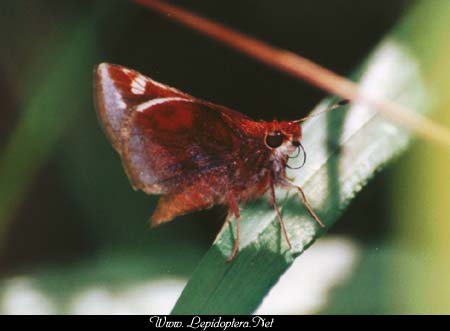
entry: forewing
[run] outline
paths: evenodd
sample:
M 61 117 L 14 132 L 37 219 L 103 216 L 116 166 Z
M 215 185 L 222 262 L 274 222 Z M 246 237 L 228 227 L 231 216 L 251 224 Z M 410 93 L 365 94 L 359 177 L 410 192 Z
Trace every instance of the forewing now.
M 175 97 L 192 98 L 192 97 L 177 90 L 159 83 L 133 70 L 115 64 L 102 63 L 95 68 L 94 77 L 94 84 L 95 92 L 94 96 L 97 110 L 100 121 L 108 137 L 115 148 L 120 153 L 122 153 L 122 148 L 123 134 L 122 130 L 129 120 L 135 106 L 156 98 L 171 97 Z

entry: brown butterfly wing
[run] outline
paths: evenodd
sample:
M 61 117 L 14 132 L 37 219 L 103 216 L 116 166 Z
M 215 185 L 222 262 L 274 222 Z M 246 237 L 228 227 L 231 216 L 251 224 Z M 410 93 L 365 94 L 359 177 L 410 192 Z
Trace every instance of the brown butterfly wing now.
M 109 139 L 117 151 L 121 154 L 121 142 L 123 137 L 121 130 L 129 119 L 135 106 L 152 99 L 164 97 L 184 97 L 191 98 L 190 96 L 175 89 L 168 87 L 153 80 L 133 70 L 114 64 L 102 63 L 97 66 L 94 73 L 94 94 L 97 112 L 101 123 Z
M 134 187 L 151 194 L 164 194 L 152 220 L 156 224 L 169 220 L 177 215 L 204 208 L 220 203 L 228 189 L 233 186 L 232 182 L 245 156 L 250 154 L 258 140 L 254 133 L 249 132 L 244 128 L 249 127 L 255 128 L 254 122 L 243 115 L 230 109 L 199 100 L 181 92 L 158 83 L 131 70 L 118 66 L 103 64 L 98 67 L 97 72 L 98 112 L 111 141 L 122 157 L 124 166 Z
M 179 98 L 161 98 L 139 105 L 131 117 L 131 121 L 126 132 L 126 139 L 123 146 L 123 160 L 129 176 L 136 187 L 141 189 L 148 193 L 154 193 L 158 194 L 179 191 L 203 178 L 210 178 L 212 174 L 227 166 L 240 156 L 241 150 L 237 147 L 242 133 L 235 121 L 230 121 L 224 113 L 198 100 Z

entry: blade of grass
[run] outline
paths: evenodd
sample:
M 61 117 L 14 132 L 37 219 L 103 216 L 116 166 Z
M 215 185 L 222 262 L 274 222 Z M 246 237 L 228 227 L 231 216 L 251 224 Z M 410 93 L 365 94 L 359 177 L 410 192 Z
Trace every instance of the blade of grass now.
M 278 192 L 280 205 L 293 248 L 288 250 L 280 229 L 275 213 L 265 201 L 258 201 L 246 207 L 241 218 L 242 229 L 240 250 L 233 263 L 227 263 L 226 259 L 230 254 L 234 241 L 230 226 L 225 227 L 197 268 L 172 311 L 175 314 L 243 314 L 252 313 L 281 275 L 303 251 L 327 230 L 318 228 L 295 194 L 287 197 L 284 192 Z M 340 213 L 375 173 L 393 159 L 406 148 L 410 139 L 410 132 L 389 122 L 373 109 L 360 105 L 353 105 L 344 112 L 334 112 L 308 120 L 304 126 L 304 145 L 308 152 L 308 164 L 298 172 L 288 174 L 295 177 L 295 182 L 302 186 L 311 203 L 328 228 L 336 221 Z M 448 40 L 448 32 L 436 28 L 436 21 L 448 21 L 449 3 L 422 2 L 379 46 L 355 75 L 362 89 L 424 112 L 430 108 L 430 98 L 424 87 L 423 79 L 431 69 L 428 48 L 432 48 L 437 55 Z M 414 42 L 417 33 L 431 36 L 430 43 L 418 45 Z M 422 16 L 423 11 L 434 20 L 428 20 L 426 15 Z M 326 106 L 322 104 L 316 111 Z M 422 61 L 426 59 L 424 67 Z
M 9 140 L 0 158 L 0 243 L 11 219 L 39 168 L 46 160 L 66 128 L 73 120 L 76 113 L 81 110 L 86 103 L 78 94 L 79 86 L 91 80 L 92 57 L 95 49 L 95 36 L 93 27 L 96 22 L 94 14 L 87 17 L 82 18 L 73 25 L 69 25 L 61 31 L 61 41 L 49 49 L 45 50 L 46 56 L 54 61 L 44 61 L 50 64 L 46 67 L 32 66 L 40 80 L 34 79 L 34 83 L 39 83 L 31 94 L 29 99 L 24 102 L 24 110 L 21 114 L 17 126 Z

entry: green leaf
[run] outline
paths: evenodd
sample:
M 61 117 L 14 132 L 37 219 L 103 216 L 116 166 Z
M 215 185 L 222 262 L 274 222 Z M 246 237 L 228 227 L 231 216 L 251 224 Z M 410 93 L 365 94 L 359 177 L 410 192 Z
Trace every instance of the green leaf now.
M 30 67 L 29 79 L 23 79 L 28 83 L 20 86 L 21 90 L 26 91 L 21 113 L 16 127 L 0 157 L 0 243 L 4 233 L 7 229 L 13 215 L 20 204 L 32 181 L 42 164 L 46 162 L 65 131 L 76 118 L 77 114 L 90 105 L 90 96 L 80 93 L 79 87 L 91 80 L 93 63 L 92 59 L 96 51 L 95 34 L 101 13 L 105 11 L 105 4 L 92 5 L 92 12 L 59 29 L 56 40 L 49 43 L 49 47 L 42 52 Z
M 67 91 L 76 91 L 76 85 L 86 77 L 81 77 L 79 68 L 87 65 L 85 56 L 91 52 L 93 38 L 89 38 L 89 32 L 86 28 L 86 25 L 82 23 L 73 28 L 71 41 L 56 52 L 59 60 L 54 62 L 52 68 L 46 68 L 47 75 L 41 71 L 40 75 L 43 79 L 40 86 L 35 90 L 31 98 L 27 101 L 17 127 L 7 146 L 0 161 L 0 235 L 6 227 L 9 219 L 16 208 L 39 167 L 46 160 L 49 153 L 66 126 L 73 117 L 74 111 L 80 108 L 79 101 L 74 94 L 68 95 Z M 69 54 L 73 62 L 66 63 Z
M 308 154 L 308 161 L 303 169 L 288 173 L 303 189 L 313 207 L 327 226 L 325 230 L 319 228 L 303 206 L 298 195 L 281 191 L 276 193 L 293 248 L 289 250 L 283 237 L 275 212 L 263 198 L 245 207 L 241 214 L 241 243 L 237 257 L 230 263 L 226 262 L 235 241 L 230 225 L 224 228 L 194 273 L 171 313 L 178 314 L 247 314 L 253 312 L 273 285 L 299 255 L 336 222 L 341 212 L 374 175 L 407 147 L 410 140 L 409 132 L 391 123 L 372 109 L 355 104 L 344 110 L 336 111 L 310 119 L 305 123 L 303 143 Z M 450 10 L 448 2 L 424 2 L 407 15 L 405 19 L 376 49 L 358 70 L 354 77 L 364 89 L 373 94 L 389 98 L 399 103 L 424 112 L 431 107 L 431 99 L 424 86 L 428 86 L 424 80 L 433 69 L 431 57 L 439 52 L 448 40 L 448 27 L 443 25 L 448 22 Z M 318 112 L 332 101 L 328 99 L 317 108 Z

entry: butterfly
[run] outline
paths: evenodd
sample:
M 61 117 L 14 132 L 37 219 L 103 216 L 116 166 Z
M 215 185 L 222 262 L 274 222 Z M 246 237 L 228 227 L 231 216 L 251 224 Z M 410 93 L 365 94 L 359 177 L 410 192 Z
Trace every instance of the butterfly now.
M 239 204 L 253 200 L 269 192 L 270 202 L 275 209 L 284 235 L 290 248 L 291 244 L 276 200 L 275 187 L 296 189 L 308 211 L 320 226 L 324 225 L 309 204 L 301 188 L 293 184 L 285 174 L 290 156 L 304 151 L 301 144 L 302 134 L 300 121 L 256 121 L 235 110 L 196 98 L 178 90 L 155 81 L 134 70 L 115 64 L 101 63 L 94 70 L 94 97 L 99 120 L 112 145 L 120 156 L 126 173 L 134 189 L 161 196 L 151 219 L 152 227 L 168 222 L 180 215 L 220 205 L 228 207 L 228 216 L 235 215 L 237 231 L 232 252 L 227 260 L 232 260 L 237 254 L 240 238 L 240 215 Z

